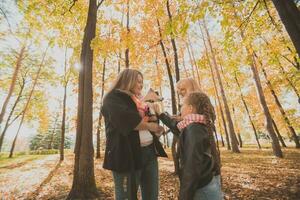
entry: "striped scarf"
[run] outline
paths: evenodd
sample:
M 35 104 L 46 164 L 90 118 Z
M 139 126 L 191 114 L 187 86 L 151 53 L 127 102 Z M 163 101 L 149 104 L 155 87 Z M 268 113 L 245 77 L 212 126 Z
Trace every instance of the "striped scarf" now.
M 185 116 L 182 121 L 181 121 L 177 124 L 177 128 L 181 131 L 189 125 L 189 124 L 194 123 L 207 124 L 207 121 L 205 116 L 200 114 L 189 114 Z

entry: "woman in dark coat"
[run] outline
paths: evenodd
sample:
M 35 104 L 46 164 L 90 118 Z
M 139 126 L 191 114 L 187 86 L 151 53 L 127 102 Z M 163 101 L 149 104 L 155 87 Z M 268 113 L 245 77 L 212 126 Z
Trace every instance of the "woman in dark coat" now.
M 106 139 L 106 146 L 103 167 L 113 172 L 115 188 L 115 199 L 118 200 L 128 199 L 132 200 L 137 199 L 137 189 L 139 184 L 141 186 L 142 200 L 154 200 L 158 199 L 158 167 L 156 151 L 154 143 L 154 134 L 149 136 L 146 132 L 156 133 L 161 132 L 163 128 L 156 123 L 145 121 L 140 113 L 136 102 L 140 95 L 143 87 L 143 77 L 140 71 L 132 69 L 126 69 L 120 73 L 112 87 L 105 97 L 103 103 L 102 112 L 105 121 Z

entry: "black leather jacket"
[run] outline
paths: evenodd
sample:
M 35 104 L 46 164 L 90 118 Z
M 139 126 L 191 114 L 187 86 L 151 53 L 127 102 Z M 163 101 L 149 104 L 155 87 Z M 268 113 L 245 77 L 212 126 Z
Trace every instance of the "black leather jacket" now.
M 212 179 L 214 175 L 214 160 L 211 154 L 211 149 L 209 135 L 208 131 L 205 125 L 197 123 L 192 123 L 183 130 L 181 134 L 180 133 L 176 126 L 176 121 L 171 119 L 169 116 L 164 113 L 159 116 L 159 118 L 163 123 L 171 129 L 175 134 L 179 134 L 179 142 L 180 164 L 180 191 L 179 200 L 192 200 L 196 190 L 208 184 Z

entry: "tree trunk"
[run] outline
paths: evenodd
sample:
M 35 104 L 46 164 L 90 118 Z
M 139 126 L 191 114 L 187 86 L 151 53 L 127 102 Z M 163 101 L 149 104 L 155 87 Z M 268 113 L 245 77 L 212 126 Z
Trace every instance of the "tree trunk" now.
M 157 23 L 159 31 L 160 40 L 159 42 L 164 56 L 165 62 L 167 69 L 167 71 L 170 83 L 171 91 L 172 109 L 172 113 L 174 116 L 177 112 L 176 103 L 175 90 L 174 83 L 172 75 L 171 68 L 167 55 L 164 44 L 162 40 L 162 36 L 160 23 L 158 19 L 157 18 Z
M 12 116 L 14 112 L 16 107 L 18 104 L 20 100 L 24 89 L 25 84 L 25 80 L 24 78 L 19 92 L 16 100 L 15 101 L 13 106 L 9 114 L 7 119 L 3 130 L 0 137 L 0 153 L 1 151 L 5 135 L 8 128 L 20 115 L 18 115 L 11 121 L 10 121 Z
M 272 123 L 278 138 L 282 146 L 283 147 L 287 147 L 282 137 L 276 124 L 273 118 L 272 119 Z
M 264 68 L 262 70 L 264 75 L 267 82 L 267 84 L 269 88 L 277 106 L 280 111 L 281 114 L 292 136 L 296 146 L 296 148 L 300 148 L 300 144 L 296 133 L 294 128 L 290 122 L 289 118 L 288 118 L 286 113 L 281 104 L 277 96 L 269 79 L 268 78 L 267 74 Z
M 198 83 L 201 90 L 202 85 L 201 87 L 201 80 L 199 72 L 199 68 L 195 58 L 194 52 L 191 45 L 190 39 L 188 37 L 188 43 L 189 45 L 192 58 L 196 71 Z
M 214 86 L 215 95 L 217 98 L 221 115 L 222 120 L 225 133 L 226 138 L 227 148 L 229 150 L 231 150 L 230 139 L 229 141 L 229 136 L 228 132 L 225 118 L 222 107 L 221 101 L 219 97 L 218 90 L 215 79 L 215 77 L 212 66 L 209 56 L 208 52 L 208 48 L 205 41 L 203 32 L 201 27 L 199 24 L 199 26 L 201 33 L 205 50 L 206 57 L 208 61 L 208 63 L 210 70 Z
M 100 152 L 101 138 L 100 130 L 101 128 L 102 112 L 101 113 L 102 104 L 104 93 L 105 79 L 106 63 L 106 59 L 105 57 L 103 62 L 102 79 L 102 83 L 101 81 L 102 86 L 101 91 L 100 104 L 100 108 L 98 121 L 97 134 L 96 133 L 97 137 L 97 142 L 96 157 L 98 160 L 101 156 Z
M 59 115 L 58 113 L 57 116 L 55 118 L 53 131 L 52 132 L 50 141 L 48 145 L 48 149 L 52 149 L 53 139 L 54 141 L 54 136 L 56 132 L 56 128 Z
M 273 4 L 274 4 L 279 15 L 281 20 L 283 23 L 291 39 L 298 54 L 299 57 L 300 55 L 300 12 L 295 3 L 291 0 L 272 0 Z
M 176 81 L 177 83 L 180 79 L 180 74 L 179 67 L 178 56 L 177 49 L 176 45 L 175 36 L 173 32 L 173 29 L 171 32 L 171 42 L 174 53 L 175 72 Z M 172 28 L 172 13 L 171 15 L 169 0 L 167 0 L 167 9 L 169 20 L 169 21 L 171 24 L 171 30 Z
M 126 45 L 125 56 L 125 67 L 128 68 L 129 68 L 130 63 L 129 60 L 129 40 L 128 42 L 130 32 L 129 21 L 129 16 L 130 12 L 129 11 L 130 7 L 129 4 L 130 6 L 129 1 L 131 0 L 127 0 L 127 21 L 126 19 L 127 23 L 126 21 L 127 37 Z
M 280 64 L 279 66 L 281 70 L 282 73 L 289 84 L 292 88 L 298 98 L 298 102 L 300 105 L 300 95 L 297 89 L 293 83 L 289 78 L 287 75 L 287 74 L 284 69 L 282 65 Z
M 74 174 L 72 187 L 67 199 L 93 199 L 98 197 L 98 193 L 95 182 L 94 169 L 94 153 L 92 136 L 93 122 L 92 116 L 93 110 L 92 74 L 93 60 L 93 51 L 91 48 L 91 43 L 95 36 L 97 19 L 97 0 L 90 0 L 88 14 L 82 45 L 81 55 L 80 57 L 82 69 L 79 74 L 79 89 L 78 100 L 77 123 L 76 135 L 75 154 Z
M 186 68 L 184 56 L 185 56 L 184 53 L 183 47 L 181 50 L 182 61 L 182 65 L 185 73 L 185 78 L 188 78 L 189 76 L 189 74 Z
M 229 108 L 227 101 L 227 99 L 223 85 L 219 71 L 215 56 L 211 42 L 209 33 L 207 28 L 204 21 L 204 23 L 203 23 L 206 34 L 208 40 L 209 48 L 210 46 L 210 51 L 212 55 L 213 64 L 217 77 L 217 78 L 221 92 L 221 94 L 223 101 L 224 104 L 226 117 L 228 121 L 229 128 L 229 132 L 231 141 L 232 152 L 236 153 L 240 153 L 238 146 L 238 143 L 235 132 Z
M 172 109 L 172 113 L 174 116 L 177 112 L 176 103 L 175 93 L 175 89 L 170 65 L 165 48 L 162 40 L 162 36 L 160 24 L 158 19 L 157 18 L 157 23 L 159 32 L 160 40 L 160 44 L 164 57 L 167 69 L 169 79 L 170 83 L 171 91 Z M 172 153 L 174 162 L 175 172 L 177 175 L 179 171 L 179 160 L 177 155 L 176 146 L 178 139 L 175 135 L 173 135 L 172 146 Z
M 19 54 L 18 55 L 15 68 L 14 67 L 14 72 L 12 78 L 12 79 L 8 93 L 5 99 L 1 110 L 0 117 L 0 128 L 6 111 L 6 109 L 12 94 L 14 90 L 18 74 L 19 71 L 21 66 L 22 61 L 24 58 L 25 46 L 22 46 L 22 47 Z
M 39 66 L 36 76 L 34 80 L 33 85 L 28 98 L 22 114 L 22 116 L 18 129 L 12 144 L 9 156 L 9 158 L 12 158 L 14 151 L 15 146 L 17 139 L 18 136 L 24 120 L 25 115 L 32 97 L 34 91 L 38 80 L 41 72 L 41 70 L 44 64 L 44 62 L 47 52 L 49 45 L 48 46 L 43 55 L 42 60 Z
M 241 139 L 240 131 L 236 122 L 237 122 L 237 120 L 235 116 L 235 109 L 233 105 L 232 106 L 232 111 L 234 119 L 235 124 L 234 122 L 234 124 L 237 131 L 238 140 L 239 144 L 239 147 L 242 148 L 243 144 L 242 137 Z
M 65 125 L 66 113 L 66 109 L 67 91 L 68 80 L 67 75 L 67 49 L 66 47 L 65 53 L 65 57 L 64 74 L 64 88 L 63 105 L 63 110 L 61 126 L 61 136 L 60 153 L 60 161 L 63 161 L 64 159 L 64 152 L 65 134 Z
M 250 63 L 250 65 L 255 83 L 257 91 L 261 106 L 262 106 L 266 122 L 266 127 L 270 137 L 272 141 L 272 147 L 274 155 L 280 158 L 284 157 L 283 156 L 280 145 L 279 144 L 278 138 L 276 136 L 274 129 L 272 125 L 272 118 L 268 107 L 266 101 L 263 91 L 262 86 L 257 68 L 256 64 L 255 55 L 254 57 L 255 52 L 250 51 L 251 48 L 249 46 L 245 46 L 247 54 L 248 59 Z M 242 30 L 240 30 L 241 39 L 244 40 L 244 34 Z M 236 12 L 234 9 L 234 13 L 236 17 L 237 19 L 238 17 Z
M 280 158 L 284 157 L 283 156 L 279 143 L 278 138 L 277 138 L 274 130 L 272 124 L 272 118 L 268 107 L 266 102 L 262 87 L 259 75 L 256 67 L 254 55 L 252 55 L 252 63 L 250 64 L 253 75 L 259 97 L 261 105 L 263 109 L 266 121 L 266 127 L 270 136 L 272 140 L 272 146 L 274 155 Z M 247 50 L 249 57 L 249 50 Z
M 190 48 L 189 47 L 188 43 L 186 43 L 186 46 L 188 51 L 190 62 L 192 69 L 192 75 L 193 79 L 197 80 L 196 79 L 196 77 L 194 71 L 194 65 L 192 57 Z
M 253 130 L 257 144 L 259 149 L 261 149 L 261 147 L 257 133 L 257 131 L 251 116 L 249 111 L 248 106 L 244 98 L 244 96 L 242 92 L 241 87 L 237 78 L 237 76 L 235 73 L 235 77 L 234 77 L 239 89 L 241 98 L 245 109 L 247 114 Z

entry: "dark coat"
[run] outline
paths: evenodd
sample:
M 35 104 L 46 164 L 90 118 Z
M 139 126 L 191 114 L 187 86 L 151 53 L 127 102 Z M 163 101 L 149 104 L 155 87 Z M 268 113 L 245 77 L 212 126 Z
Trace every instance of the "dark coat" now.
M 180 191 L 179 200 L 192 200 L 196 190 L 208 184 L 212 179 L 215 173 L 215 165 L 213 157 L 211 154 L 211 148 L 209 136 L 209 133 L 205 125 L 197 123 L 192 123 L 182 130 L 181 134 L 176 125 L 178 123 L 169 117 L 166 113 L 162 113 L 159 118 L 166 126 L 170 128 L 173 133 L 178 136 L 179 134 L 179 146 L 180 168 Z
M 142 119 L 132 98 L 127 94 L 118 90 L 113 90 L 104 98 L 102 109 L 102 113 L 104 117 L 106 134 L 106 147 L 103 168 L 111 170 L 118 172 L 127 172 L 136 170 L 141 169 L 141 148 L 140 144 L 139 131 L 133 129 L 141 122 Z M 167 157 L 167 156 L 161 144 L 156 136 L 152 133 L 155 151 L 157 156 Z
M 133 170 L 137 170 L 141 168 L 141 151 L 139 135 L 139 131 L 133 129 L 141 122 L 142 119 L 138 112 L 136 105 L 133 101 L 131 97 L 127 94 L 118 90 L 112 90 L 104 99 L 102 109 L 102 113 L 104 117 L 105 124 L 106 138 L 106 144 L 105 155 L 104 159 L 103 168 L 111 170 L 118 172 L 129 172 Z

